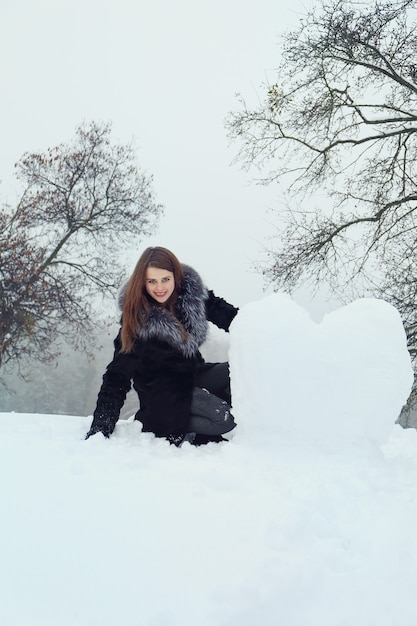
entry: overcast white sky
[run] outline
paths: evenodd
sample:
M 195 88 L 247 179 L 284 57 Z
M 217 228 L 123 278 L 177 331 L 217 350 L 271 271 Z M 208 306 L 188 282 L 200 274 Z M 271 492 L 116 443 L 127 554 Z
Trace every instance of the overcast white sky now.
M 212 0 L 204 2 L 189 0 L 2 0 L 0 9 L 1 99 L 1 114 L 0 196 L 13 200 L 12 167 L 25 151 L 41 151 L 72 138 L 76 126 L 84 120 L 112 121 L 114 138 L 126 142 L 135 138 L 140 165 L 153 176 L 157 200 L 165 205 L 165 216 L 154 238 L 138 242 L 137 250 L 131 250 L 131 267 L 146 245 L 163 245 L 172 249 L 182 261 L 193 265 L 202 275 L 208 286 L 233 303 L 241 305 L 262 295 L 262 277 L 251 272 L 252 264 L 263 257 L 262 248 L 271 229 L 267 208 L 276 206 L 277 190 L 248 185 L 250 177 L 230 163 L 238 147 L 228 148 L 224 122 L 227 113 L 238 104 L 235 95 L 238 91 L 253 102 L 261 92 L 261 85 L 272 73 L 279 60 L 278 36 L 305 13 L 308 0 L 259 0 L 255 3 L 238 0 Z

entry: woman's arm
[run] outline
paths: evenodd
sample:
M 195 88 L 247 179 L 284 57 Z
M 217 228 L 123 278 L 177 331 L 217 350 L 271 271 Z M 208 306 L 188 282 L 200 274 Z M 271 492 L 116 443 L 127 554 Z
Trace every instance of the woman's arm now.
M 115 350 L 113 359 L 107 367 L 106 371 L 103 377 L 103 382 L 99 392 L 91 426 L 86 436 L 86 439 L 100 431 L 106 438 L 113 432 L 120 415 L 120 411 L 125 401 L 127 394 L 131 387 L 131 381 L 135 367 L 135 359 L 133 354 L 124 354 L 120 353 L 120 332 L 114 342 Z
M 213 291 L 208 291 L 208 297 L 206 301 L 206 315 L 208 320 L 217 326 L 227 331 L 231 323 L 238 311 L 238 309 L 221 298 L 216 296 Z

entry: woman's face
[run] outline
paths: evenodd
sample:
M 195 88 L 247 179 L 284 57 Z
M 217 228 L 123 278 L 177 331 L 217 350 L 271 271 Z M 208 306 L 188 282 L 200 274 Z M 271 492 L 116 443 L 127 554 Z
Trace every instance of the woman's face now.
M 145 284 L 147 293 L 156 301 L 162 304 L 168 301 L 174 290 L 175 286 L 174 274 L 170 271 L 158 268 L 148 267 L 146 271 L 146 275 Z

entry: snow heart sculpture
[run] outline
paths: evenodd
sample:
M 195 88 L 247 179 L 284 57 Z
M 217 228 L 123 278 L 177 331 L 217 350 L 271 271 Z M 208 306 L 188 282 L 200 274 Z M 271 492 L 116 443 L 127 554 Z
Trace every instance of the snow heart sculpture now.
M 397 418 L 411 390 L 413 375 L 402 322 L 396 309 L 384 301 L 375 299 L 361 299 L 326 315 L 320 323 L 313 321 L 306 310 L 299 306 L 287 294 L 275 294 L 244 306 L 237 315 L 230 329 L 230 360 L 233 402 L 233 410 L 239 424 L 239 437 L 254 445 L 275 446 L 282 443 L 332 449 L 367 444 L 380 445 L 387 441 Z

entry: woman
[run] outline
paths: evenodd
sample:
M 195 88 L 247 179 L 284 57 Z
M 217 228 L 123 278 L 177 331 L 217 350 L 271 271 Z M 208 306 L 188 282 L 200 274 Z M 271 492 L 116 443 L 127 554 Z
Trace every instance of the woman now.
M 189 266 L 181 264 L 173 253 L 163 247 L 152 247 L 145 250 L 138 262 L 130 279 L 120 293 L 119 305 L 122 310 L 121 329 L 114 343 L 115 349 L 113 360 L 107 367 L 99 394 L 93 420 L 87 438 L 99 431 L 108 438 L 114 429 L 131 383 L 139 396 L 140 408 L 135 417 L 142 422 L 144 431 L 166 438 L 178 447 L 186 440 L 195 445 L 223 441 L 222 435 L 232 430 L 236 425 L 230 411 L 230 385 L 228 363 L 206 363 L 198 350 L 206 338 L 209 320 L 226 331 L 239 310 L 207 290 L 197 272 Z

